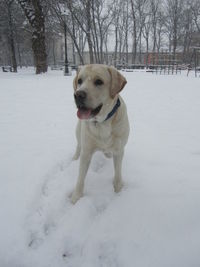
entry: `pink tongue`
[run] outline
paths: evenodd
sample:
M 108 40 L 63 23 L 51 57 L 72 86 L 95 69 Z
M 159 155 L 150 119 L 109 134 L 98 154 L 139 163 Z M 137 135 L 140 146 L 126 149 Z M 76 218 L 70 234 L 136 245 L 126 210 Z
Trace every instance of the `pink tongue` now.
M 78 109 L 77 114 L 78 118 L 81 119 L 89 119 L 90 115 L 91 115 L 91 111 L 93 110 L 90 109 L 84 110 Z

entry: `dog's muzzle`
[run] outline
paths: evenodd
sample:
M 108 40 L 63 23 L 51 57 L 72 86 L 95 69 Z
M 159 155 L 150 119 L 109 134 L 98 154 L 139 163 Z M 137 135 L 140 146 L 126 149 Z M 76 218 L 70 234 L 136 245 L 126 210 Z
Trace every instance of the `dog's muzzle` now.
M 103 105 L 101 104 L 94 109 L 91 108 L 86 106 L 87 94 L 83 91 L 79 91 L 74 94 L 74 96 L 75 102 L 78 109 L 77 114 L 78 118 L 81 119 L 89 119 L 95 117 L 100 111 Z
M 83 108 L 85 107 L 85 103 L 87 96 L 86 92 L 84 91 L 77 91 L 74 95 L 75 102 L 78 108 Z

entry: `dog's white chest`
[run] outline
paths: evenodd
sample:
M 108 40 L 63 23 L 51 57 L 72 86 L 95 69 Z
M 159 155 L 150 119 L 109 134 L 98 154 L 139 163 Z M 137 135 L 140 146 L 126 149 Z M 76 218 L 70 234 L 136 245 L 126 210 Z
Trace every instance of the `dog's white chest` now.
M 93 140 L 94 141 L 97 148 L 101 150 L 106 150 L 110 148 L 111 150 L 113 143 L 112 133 L 112 129 L 111 125 L 102 123 L 92 123 L 89 127 L 89 131 Z

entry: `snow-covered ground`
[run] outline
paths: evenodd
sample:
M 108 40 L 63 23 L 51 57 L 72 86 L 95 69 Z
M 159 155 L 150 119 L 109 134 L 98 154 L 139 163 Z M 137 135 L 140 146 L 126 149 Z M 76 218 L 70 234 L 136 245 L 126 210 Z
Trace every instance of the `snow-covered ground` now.
M 123 164 L 123 174 L 125 186 L 121 193 L 115 194 L 112 187 L 113 168 L 111 159 L 107 159 L 100 153 L 95 154 L 86 178 L 85 195 L 74 207 L 70 202 L 69 196 L 76 182 L 79 162 L 71 160 L 76 144 L 74 133 L 77 119 L 75 106 L 73 100 L 72 77 L 64 77 L 61 72 L 50 72 L 44 75 L 35 76 L 33 70 L 23 70 L 18 73 L 0 73 L 0 267 L 139 267 L 200 267 L 200 94 L 200 79 L 191 74 L 187 78 L 185 73 L 172 76 L 143 73 L 124 73 L 128 81 L 122 95 L 127 104 L 131 130 Z

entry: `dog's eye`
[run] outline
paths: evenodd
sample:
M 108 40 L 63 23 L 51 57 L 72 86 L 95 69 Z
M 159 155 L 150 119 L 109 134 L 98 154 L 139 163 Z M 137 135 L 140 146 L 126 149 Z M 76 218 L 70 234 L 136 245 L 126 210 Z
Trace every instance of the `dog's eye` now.
M 97 79 L 97 81 L 96 79 L 94 83 L 96 86 L 104 84 L 103 83 L 103 81 L 99 79 Z
M 82 83 L 82 79 L 80 77 L 78 80 L 78 84 L 81 85 Z

